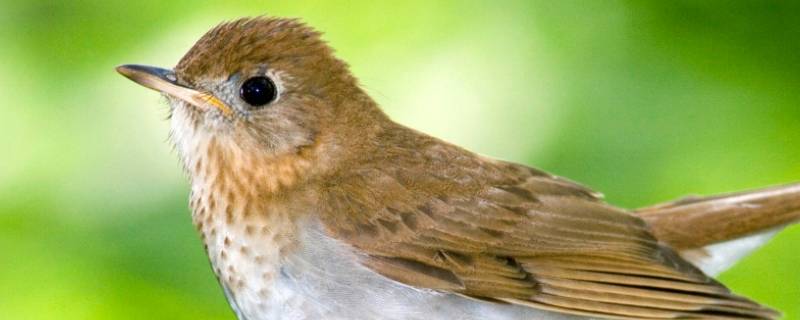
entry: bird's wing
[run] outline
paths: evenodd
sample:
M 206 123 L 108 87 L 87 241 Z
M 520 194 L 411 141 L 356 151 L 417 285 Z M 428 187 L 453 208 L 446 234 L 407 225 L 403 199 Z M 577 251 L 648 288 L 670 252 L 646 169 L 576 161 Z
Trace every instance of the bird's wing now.
M 325 191 L 326 212 L 321 217 L 330 234 L 364 253 L 363 264 L 386 277 L 413 286 L 438 290 L 501 303 L 510 303 L 566 313 L 618 319 L 662 319 L 685 318 L 712 319 L 773 319 L 777 313 L 733 293 L 683 260 L 670 249 L 660 245 L 640 218 L 605 204 L 589 189 L 533 169 L 509 163 L 479 159 L 471 162 L 433 168 L 424 175 L 419 174 L 420 168 L 365 168 L 331 180 Z

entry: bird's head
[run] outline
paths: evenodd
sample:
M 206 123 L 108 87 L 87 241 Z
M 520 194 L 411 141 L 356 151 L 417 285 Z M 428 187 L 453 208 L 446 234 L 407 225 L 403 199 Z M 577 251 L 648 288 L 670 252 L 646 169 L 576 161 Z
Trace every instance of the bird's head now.
M 188 52 L 173 70 L 137 65 L 124 65 L 117 68 L 120 73 L 143 86 L 162 92 L 170 102 L 171 133 L 172 139 L 189 173 L 211 161 L 226 162 L 253 162 L 255 158 L 275 161 L 282 158 L 297 156 L 323 143 L 328 152 L 345 142 L 345 136 L 356 140 L 359 130 L 382 115 L 369 98 L 358 86 L 357 81 L 350 73 L 346 64 L 333 55 L 333 51 L 320 37 L 319 33 L 297 20 L 258 17 L 243 19 L 221 24 L 207 32 Z M 215 157 L 223 160 L 206 159 Z

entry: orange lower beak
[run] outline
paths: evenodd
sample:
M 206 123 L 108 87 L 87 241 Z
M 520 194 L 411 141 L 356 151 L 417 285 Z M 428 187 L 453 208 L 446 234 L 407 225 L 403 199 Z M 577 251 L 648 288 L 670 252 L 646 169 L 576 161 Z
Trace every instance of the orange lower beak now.
M 155 67 L 129 64 L 118 66 L 116 69 L 119 73 L 133 81 L 143 86 L 178 98 L 202 110 L 210 110 L 212 107 L 217 109 L 227 116 L 232 113 L 232 109 L 210 93 L 203 92 L 177 84 L 177 78 L 173 71 Z

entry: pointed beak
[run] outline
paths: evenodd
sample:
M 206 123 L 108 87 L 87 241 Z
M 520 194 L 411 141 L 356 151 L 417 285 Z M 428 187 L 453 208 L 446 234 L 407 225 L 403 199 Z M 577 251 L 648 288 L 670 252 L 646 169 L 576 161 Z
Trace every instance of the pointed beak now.
M 232 109 L 220 100 L 209 93 L 203 92 L 178 84 L 176 74 L 171 70 L 148 66 L 128 64 L 116 67 L 117 72 L 137 83 L 143 86 L 177 98 L 185 101 L 201 110 L 208 110 L 211 108 L 216 108 L 222 112 L 225 116 L 232 114 Z

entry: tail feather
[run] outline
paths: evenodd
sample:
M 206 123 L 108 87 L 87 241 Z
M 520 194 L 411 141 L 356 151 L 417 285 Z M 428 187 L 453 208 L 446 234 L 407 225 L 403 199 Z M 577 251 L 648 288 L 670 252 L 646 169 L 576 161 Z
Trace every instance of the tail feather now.
M 709 197 L 691 197 L 672 202 L 640 209 L 636 211 L 651 227 L 656 238 L 681 251 L 696 249 L 760 233 L 785 226 L 800 220 L 800 183 L 788 185 Z

